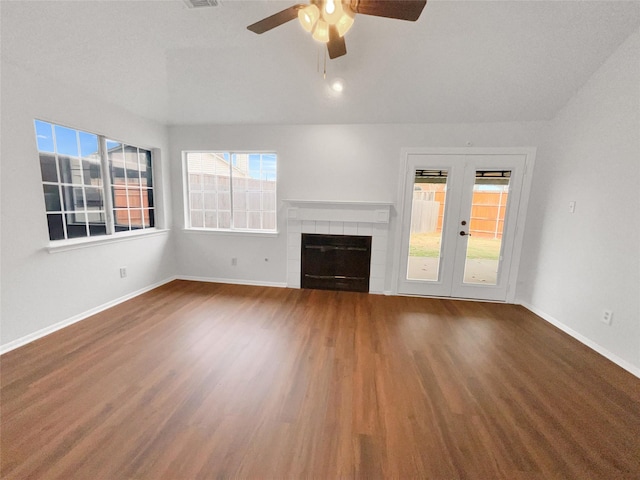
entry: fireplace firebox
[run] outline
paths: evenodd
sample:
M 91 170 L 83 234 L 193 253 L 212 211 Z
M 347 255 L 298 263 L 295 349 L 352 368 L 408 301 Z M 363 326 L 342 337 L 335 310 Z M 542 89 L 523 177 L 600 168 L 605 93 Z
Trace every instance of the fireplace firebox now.
M 301 245 L 301 287 L 312 289 L 337 290 L 368 292 L 369 288 L 372 236 L 313 234 L 303 234 Z

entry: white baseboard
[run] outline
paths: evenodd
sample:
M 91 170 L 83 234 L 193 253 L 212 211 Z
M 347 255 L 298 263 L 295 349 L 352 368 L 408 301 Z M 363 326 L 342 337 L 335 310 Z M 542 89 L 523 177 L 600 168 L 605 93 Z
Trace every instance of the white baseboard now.
M 552 316 L 528 303 L 520 301 L 520 304 L 532 312 L 569 335 L 611 361 L 632 374 L 640 379 L 640 368 L 619 357 L 590 339 L 572 329 Z
M 287 288 L 287 282 L 273 282 L 249 280 L 243 280 L 224 278 L 206 277 L 178 275 L 173 278 L 179 280 L 197 281 L 202 282 L 217 283 L 234 284 L 239 285 L 262 286 L 270 287 Z
M 133 292 L 113 300 L 52 325 L 0 346 L 0 355 L 20 347 L 50 334 L 61 329 L 83 320 L 89 317 L 121 303 L 135 297 L 154 289 L 176 279 L 177 278 L 173 276 Z

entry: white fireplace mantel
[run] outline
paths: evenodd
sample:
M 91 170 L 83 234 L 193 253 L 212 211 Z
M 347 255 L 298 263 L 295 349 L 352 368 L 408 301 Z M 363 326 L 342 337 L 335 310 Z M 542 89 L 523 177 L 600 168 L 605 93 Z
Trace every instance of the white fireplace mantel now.
M 285 203 L 289 205 L 287 212 L 287 218 L 299 220 L 355 222 L 382 223 L 389 223 L 390 213 L 393 203 L 387 202 L 347 201 L 303 200 L 284 200 Z

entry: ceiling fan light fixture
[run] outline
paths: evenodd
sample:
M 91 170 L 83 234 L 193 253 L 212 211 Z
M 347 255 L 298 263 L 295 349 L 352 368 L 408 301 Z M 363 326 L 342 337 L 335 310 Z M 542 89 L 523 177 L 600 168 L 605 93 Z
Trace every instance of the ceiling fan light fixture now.
M 342 0 L 326 0 L 322 9 L 322 18 L 330 25 L 336 25 L 341 18 L 343 14 Z
M 336 27 L 338 31 L 339 36 L 343 36 L 347 33 L 354 23 L 354 18 L 355 14 L 346 4 L 345 7 L 340 18 L 336 24 Z
M 319 12 L 319 17 L 312 30 L 312 35 L 315 40 L 325 43 L 329 41 L 329 31 L 330 27 L 335 27 L 340 38 L 350 29 L 354 22 L 354 13 L 348 5 L 348 0 L 328 0 L 323 4 L 320 10 L 314 5 L 315 11 Z M 305 11 L 308 7 L 300 11 Z
M 312 37 L 317 41 L 325 43 L 329 41 L 329 25 L 326 21 L 321 18 L 317 22 L 314 29 L 313 28 Z
M 359 14 L 410 21 L 416 21 L 420 16 L 428 0 L 308 0 L 309 4 L 296 4 L 289 7 L 248 26 L 247 29 L 257 34 L 262 34 L 291 21 L 297 17 L 305 30 L 311 33 L 313 38 L 320 42 L 326 43 L 329 58 L 334 59 L 345 55 L 347 51 L 344 36 L 353 25 L 355 13 Z M 187 0 L 196 1 L 218 2 L 223 0 Z
M 313 4 L 304 7 L 298 11 L 298 18 L 302 26 L 306 31 L 311 33 L 320 17 L 320 12 L 317 6 Z
M 334 13 L 336 8 L 335 1 L 336 0 L 325 0 L 325 12 L 329 15 L 333 14 Z

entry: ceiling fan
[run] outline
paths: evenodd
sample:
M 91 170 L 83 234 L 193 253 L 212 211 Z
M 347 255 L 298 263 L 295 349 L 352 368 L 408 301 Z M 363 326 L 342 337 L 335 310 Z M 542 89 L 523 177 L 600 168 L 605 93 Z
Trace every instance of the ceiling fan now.
M 329 57 L 333 59 L 347 54 L 344 34 L 353 26 L 355 14 L 360 14 L 411 21 L 417 21 L 428 0 L 310 0 L 310 4 L 297 4 L 259 21 L 247 27 L 250 31 L 261 34 L 290 21 L 297 17 L 305 30 L 312 34 L 313 38 L 321 42 L 326 43 Z

